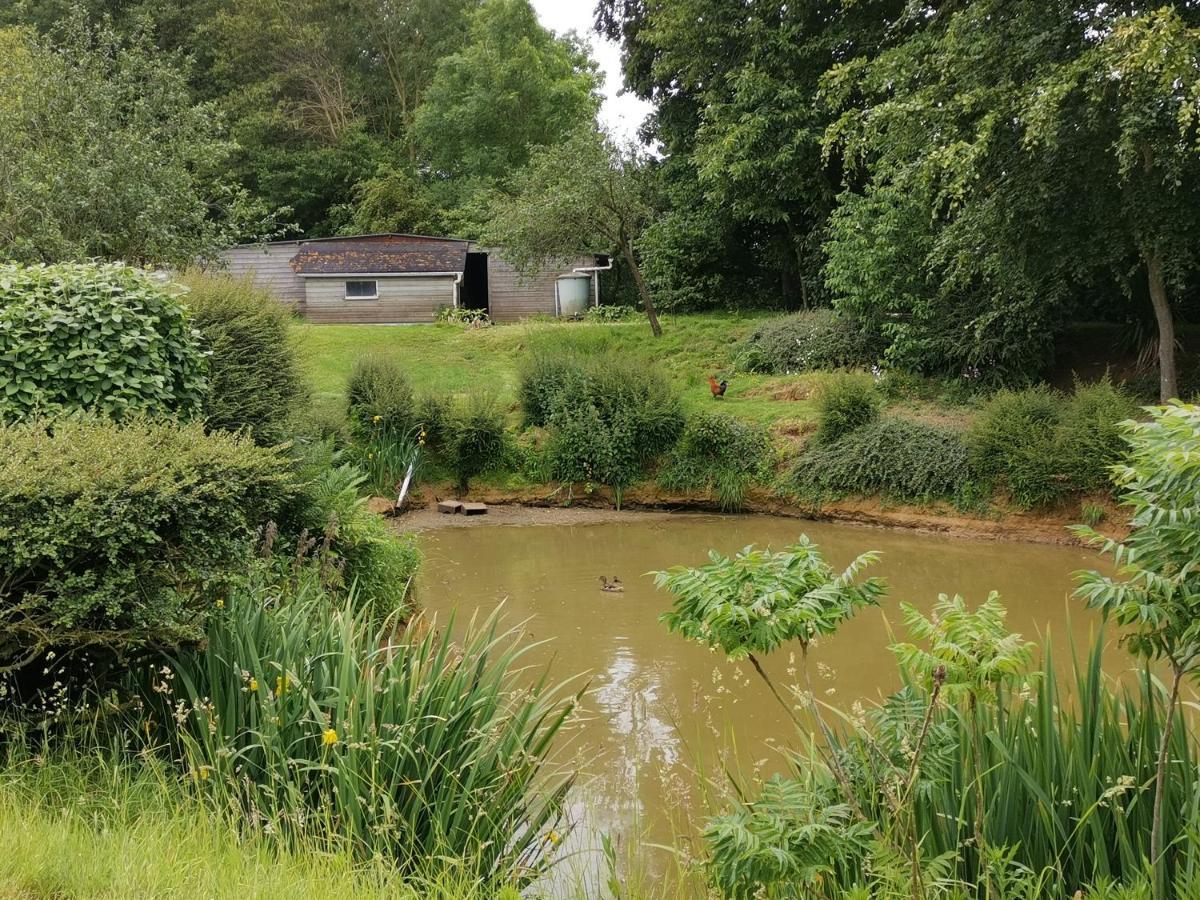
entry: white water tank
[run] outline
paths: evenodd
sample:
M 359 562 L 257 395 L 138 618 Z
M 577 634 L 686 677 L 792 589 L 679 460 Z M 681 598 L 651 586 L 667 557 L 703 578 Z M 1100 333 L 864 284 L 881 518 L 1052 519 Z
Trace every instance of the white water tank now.
M 590 276 L 579 274 L 559 276 L 556 282 L 557 307 L 559 316 L 577 316 L 585 313 L 589 303 L 591 280 Z

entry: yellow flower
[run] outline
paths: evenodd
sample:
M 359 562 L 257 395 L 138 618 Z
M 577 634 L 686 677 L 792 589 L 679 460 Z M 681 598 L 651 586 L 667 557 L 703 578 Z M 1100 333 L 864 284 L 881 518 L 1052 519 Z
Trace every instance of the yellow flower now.
M 383 420 L 381 415 L 374 415 L 372 421 L 376 423 L 377 423 Z
M 275 693 L 276 697 L 281 696 L 285 689 L 285 679 L 281 676 L 276 676 Z
M 257 692 L 258 688 L 258 683 L 256 678 L 252 677 L 248 681 L 248 687 L 250 692 Z
M 329 728 L 324 731 L 322 737 L 322 743 L 326 746 L 331 746 L 337 743 L 339 739 L 336 730 Z
M 217 609 L 223 609 L 225 605 L 224 599 L 218 598 L 215 604 Z
M 561 837 L 559 833 L 555 830 L 551 830 L 547 836 L 547 841 L 556 846 L 561 842 Z
M 374 458 L 374 456 L 373 452 L 369 452 L 368 455 L 368 459 L 370 460 Z

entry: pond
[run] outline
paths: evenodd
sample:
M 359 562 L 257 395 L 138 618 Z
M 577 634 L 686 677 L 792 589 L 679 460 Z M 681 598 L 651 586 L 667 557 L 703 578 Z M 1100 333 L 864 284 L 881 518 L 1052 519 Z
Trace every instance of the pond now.
M 826 702 L 848 711 L 854 703 L 879 699 L 898 685 L 894 659 L 887 649 L 893 631 L 903 634 L 899 603 L 906 600 L 928 611 L 940 593 L 960 594 L 976 605 L 995 589 L 1009 609 L 1009 627 L 1036 641 L 1050 634 L 1063 657 L 1071 640 L 1083 651 L 1099 620 L 1071 596 L 1073 571 L 1098 565 L 1098 557 L 1081 548 L 983 541 L 764 516 L 632 515 L 614 521 L 585 524 L 447 527 L 424 532 L 420 538 L 427 556 L 418 587 L 418 601 L 440 622 L 454 612 L 462 622 L 477 610 L 490 610 L 503 601 L 507 623 L 525 622 L 530 638 L 546 641 L 528 659 L 549 664 L 555 678 L 586 674 L 592 687 L 566 750 L 584 773 L 570 804 L 576 827 L 569 843 L 578 849 L 598 848 L 604 833 L 625 845 L 670 844 L 707 813 L 695 773 L 717 774 L 723 766 L 764 774 L 785 770 L 782 750 L 799 745 L 800 736 L 748 665 L 733 665 L 705 648 L 668 633 L 658 618 L 671 602 L 645 573 L 675 565 L 702 565 L 710 548 L 728 555 L 751 543 L 779 548 L 806 532 L 838 568 L 864 550 L 879 550 L 883 559 L 872 571 L 888 580 L 889 594 L 879 610 L 867 610 L 811 654 L 816 690 Z M 765 660 L 772 677 L 789 684 L 796 682 L 786 649 Z M 623 593 L 602 592 L 599 577 L 620 577 Z M 1122 651 L 1109 648 L 1109 671 L 1129 666 Z

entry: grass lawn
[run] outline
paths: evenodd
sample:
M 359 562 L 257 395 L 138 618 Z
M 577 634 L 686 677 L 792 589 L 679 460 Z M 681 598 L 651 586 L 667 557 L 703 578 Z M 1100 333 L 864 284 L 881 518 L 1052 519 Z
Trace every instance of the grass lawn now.
M 557 339 L 579 340 L 598 347 L 608 347 L 661 366 L 678 388 L 688 410 L 719 407 L 727 413 L 771 424 L 804 423 L 812 418 L 811 387 L 821 376 L 778 378 L 734 372 L 733 347 L 765 314 L 724 313 L 663 316 L 663 337 L 654 339 L 645 320 L 639 317 L 626 322 L 601 324 L 549 321 L 535 321 L 472 330 L 449 324 L 401 326 L 297 324 L 294 332 L 315 393 L 315 402 L 326 409 L 343 404 L 345 387 L 356 358 L 373 353 L 393 355 L 402 361 L 417 393 L 429 391 L 464 392 L 483 385 L 497 392 L 503 403 L 516 408 L 519 363 L 531 346 Z M 719 403 L 712 399 L 707 379 L 713 373 L 730 379 L 726 400 Z

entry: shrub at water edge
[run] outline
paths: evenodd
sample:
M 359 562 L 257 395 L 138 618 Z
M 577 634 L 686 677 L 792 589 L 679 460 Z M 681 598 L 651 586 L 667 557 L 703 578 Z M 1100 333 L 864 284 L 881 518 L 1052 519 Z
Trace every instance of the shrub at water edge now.
M 467 490 L 471 478 L 499 466 L 505 458 L 507 446 L 504 415 L 495 396 L 482 392 L 473 392 L 467 396 L 458 398 L 450 404 L 448 413 L 440 424 L 444 434 L 440 443 L 439 454 L 454 476 L 460 492 Z
M 986 492 L 971 466 L 968 451 L 961 434 L 952 429 L 886 414 L 829 445 L 815 445 L 805 449 L 795 461 L 785 483 L 788 490 L 803 499 L 814 501 L 852 496 L 882 495 L 886 499 L 904 502 L 948 500 L 965 507 L 979 504 Z
M 1118 424 L 1137 411 L 1129 397 L 1106 378 L 1094 385 L 1078 386 L 1070 398 L 1048 387 L 1000 391 L 989 401 L 971 427 L 968 438 L 973 466 L 984 476 L 995 480 L 1004 487 L 1015 505 L 1025 509 L 1051 505 L 1074 493 L 1108 488 L 1108 468 L 1118 460 L 1122 447 Z
M 244 436 L 204 432 L 202 425 L 132 419 L 122 423 L 65 419 L 50 425 L 38 422 L 0 427 L 0 619 L 0 666 L 13 666 L 51 649 L 58 651 L 95 647 L 118 652 L 145 646 L 169 646 L 201 636 L 206 614 L 225 586 L 230 569 L 243 566 L 256 528 L 270 517 L 293 490 L 288 461 L 275 451 L 259 448 Z
M 180 298 L 191 312 L 194 327 L 200 332 L 202 347 L 209 352 L 208 367 L 209 390 L 202 410 L 209 427 L 227 430 L 248 429 L 258 443 L 270 445 L 288 437 L 287 427 L 307 390 L 290 334 L 291 315 L 271 293 L 254 287 L 250 281 L 189 271 L 178 280 L 188 291 Z
M 773 466 L 774 456 L 769 433 L 762 426 L 744 420 L 718 414 L 700 414 L 689 418 L 680 439 L 668 457 L 658 475 L 658 482 L 669 490 L 711 492 L 723 509 L 729 511 L 741 508 L 750 484 L 768 480 Z
M 0 415 L 0 421 L 86 411 L 117 417 L 136 412 L 190 415 L 200 412 L 206 394 L 205 363 L 198 338 L 181 303 L 145 273 L 122 265 L 88 263 L 27 266 L 0 263 Z

